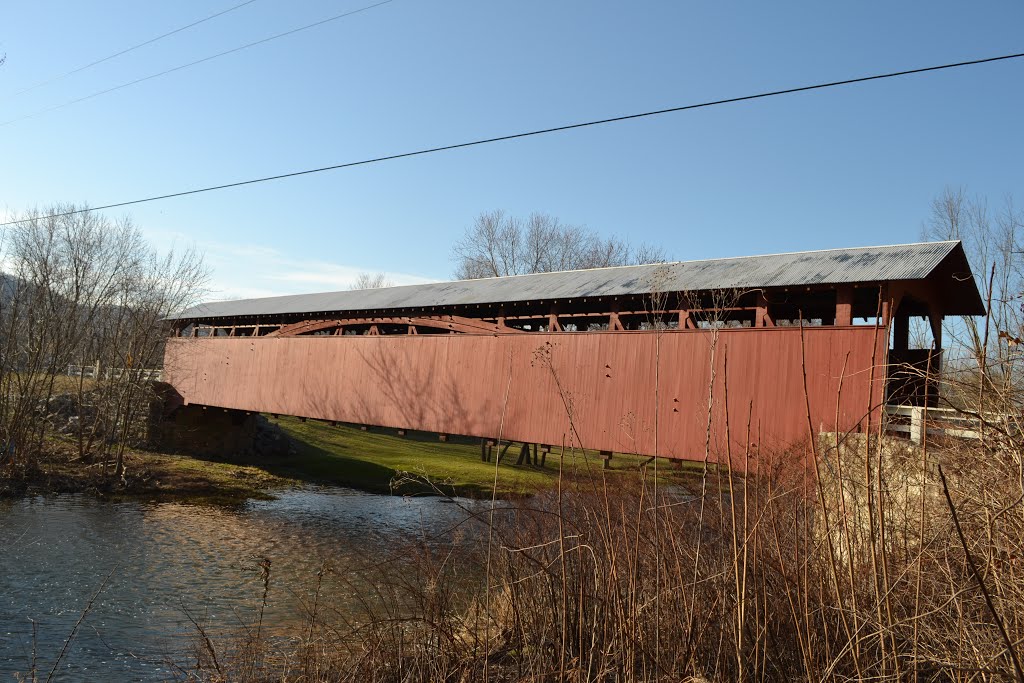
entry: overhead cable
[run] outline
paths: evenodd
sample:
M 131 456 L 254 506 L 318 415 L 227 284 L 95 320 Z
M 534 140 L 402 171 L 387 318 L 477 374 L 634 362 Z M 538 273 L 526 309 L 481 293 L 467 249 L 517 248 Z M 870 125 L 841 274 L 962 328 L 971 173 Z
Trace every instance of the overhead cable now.
M 54 111 L 154 79 L 260 45 L 310 29 L 390 3 L 395 0 L 382 0 L 376 3 L 353 10 L 252 42 L 187 63 L 152 74 L 74 99 L 61 104 L 42 109 L 16 118 L 0 122 L 0 127 L 6 126 L 47 113 Z
M 885 73 L 764 92 L 760 93 L 605 118 L 587 121 L 439 146 L 297 171 L 175 192 L 39 217 L 0 223 L 0 227 L 26 222 L 30 220 L 57 218 L 92 211 L 98 211 L 272 181 L 406 158 L 577 129 L 621 122 L 722 105 L 899 77 L 1024 58 L 1024 52 Z
M 4 100 L 12 98 L 78 73 L 141 48 L 229 13 L 253 3 L 258 0 L 246 0 L 246 1 L 210 15 L 206 17 L 162 34 L 107 56 L 30 86 L 6 96 Z

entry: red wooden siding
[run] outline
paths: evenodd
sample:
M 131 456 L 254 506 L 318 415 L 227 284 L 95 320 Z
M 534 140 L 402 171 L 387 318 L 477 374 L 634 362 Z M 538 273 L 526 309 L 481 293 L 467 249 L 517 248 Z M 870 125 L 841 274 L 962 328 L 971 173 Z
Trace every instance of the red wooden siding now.
M 694 331 L 471 335 L 339 336 L 276 338 L 184 338 L 168 340 L 164 375 L 188 403 L 382 426 L 558 445 L 575 443 L 567 413 L 571 410 L 578 438 L 586 448 L 694 459 L 704 458 L 713 332 Z M 806 438 L 807 428 L 801 362 L 801 331 L 792 327 L 719 330 L 714 355 L 715 378 L 711 453 L 724 455 L 726 358 L 731 431 L 735 447 L 742 449 L 750 406 L 754 435 L 760 433 L 763 447 L 779 448 Z M 873 353 L 880 369 L 888 335 L 871 327 L 821 327 L 804 329 L 808 390 L 814 429 L 834 430 L 839 400 L 839 429 L 853 429 L 881 399 L 885 372 L 875 370 L 873 392 L 869 380 Z

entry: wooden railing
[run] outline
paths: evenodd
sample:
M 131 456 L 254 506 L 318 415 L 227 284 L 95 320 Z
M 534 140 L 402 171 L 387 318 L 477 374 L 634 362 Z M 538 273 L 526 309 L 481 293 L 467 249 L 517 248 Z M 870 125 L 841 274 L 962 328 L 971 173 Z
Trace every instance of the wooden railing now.
M 1007 433 L 1018 431 L 1017 424 L 1010 415 L 994 413 L 984 413 L 981 417 L 964 413 L 952 408 L 928 408 L 917 406 L 907 406 L 887 405 L 884 410 L 889 418 L 886 431 L 894 433 L 907 434 L 912 443 L 922 443 L 927 418 L 927 436 L 944 436 L 963 439 L 980 439 L 982 432 L 982 418 L 986 424 L 997 425 Z
M 67 368 L 67 375 L 75 377 L 83 377 L 89 379 L 119 379 L 127 375 L 143 381 L 162 381 L 162 370 L 158 368 L 105 368 L 101 369 L 97 366 L 82 366 L 69 364 Z

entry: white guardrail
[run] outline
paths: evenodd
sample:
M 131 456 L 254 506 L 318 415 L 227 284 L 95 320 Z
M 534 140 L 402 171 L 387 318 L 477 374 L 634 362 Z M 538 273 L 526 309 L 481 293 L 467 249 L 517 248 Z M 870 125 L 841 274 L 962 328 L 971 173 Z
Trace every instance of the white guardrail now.
M 977 417 L 965 414 L 955 409 L 948 408 L 885 405 L 885 412 L 890 418 L 885 431 L 908 434 L 911 442 L 917 444 L 923 441 L 925 421 L 927 414 L 927 435 L 932 436 L 946 436 L 964 439 L 980 439 L 981 420 Z M 1010 416 L 1002 414 L 986 413 L 984 417 L 986 424 L 998 424 L 1008 431 L 1016 428 L 1010 423 Z
M 162 381 L 162 370 L 155 368 L 106 368 L 99 371 L 97 366 L 82 366 L 69 364 L 67 368 L 67 375 L 75 377 L 83 377 L 89 379 L 119 379 L 127 375 L 145 381 Z

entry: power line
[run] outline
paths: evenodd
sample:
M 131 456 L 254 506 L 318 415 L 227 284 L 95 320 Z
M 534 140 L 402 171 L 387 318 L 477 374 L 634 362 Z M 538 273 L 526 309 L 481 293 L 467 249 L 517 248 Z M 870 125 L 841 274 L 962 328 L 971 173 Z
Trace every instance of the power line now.
M 5 99 L 10 99 L 43 86 L 48 85 L 67 77 L 78 73 L 153 43 L 204 23 L 253 3 L 258 0 L 246 0 L 246 1 L 193 22 L 157 36 L 97 60 L 46 80 L 42 81 L 6 96 Z
M 1023 52 L 979 59 L 847 79 L 723 99 L 582 122 L 434 147 L 299 171 L 222 184 L 121 202 L 40 217 L 44 219 L 68 216 L 91 211 L 98 211 L 277 180 L 447 151 L 583 128 L 621 122 L 660 115 L 747 101 L 898 77 L 1022 58 Z M 36 219 L 24 219 L 0 223 L 0 227 L 22 223 Z
M 5 126 L 57 110 L 125 88 L 179 71 L 228 55 L 300 32 L 310 29 L 390 3 L 395 0 L 382 0 L 376 3 L 343 13 L 306 25 L 277 34 L 178 66 L 80 97 L 64 103 L 40 110 L 0 123 L 0 127 Z

